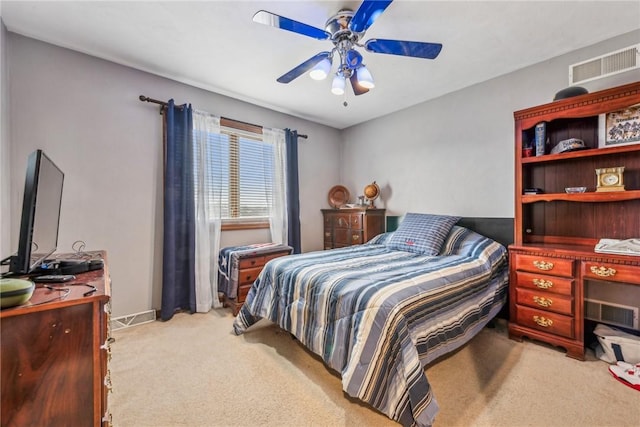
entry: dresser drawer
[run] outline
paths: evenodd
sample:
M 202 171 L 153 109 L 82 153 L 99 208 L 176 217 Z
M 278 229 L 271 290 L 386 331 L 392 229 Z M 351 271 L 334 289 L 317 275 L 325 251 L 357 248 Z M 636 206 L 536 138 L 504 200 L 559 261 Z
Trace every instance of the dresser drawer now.
M 574 338 L 574 318 L 555 313 L 516 305 L 516 320 L 519 325 L 525 326 L 534 329 L 569 338 Z
M 240 270 L 250 268 L 256 267 L 260 267 L 264 265 L 266 261 L 265 260 L 265 256 L 252 256 L 254 257 L 245 258 L 241 258 L 238 265 Z
M 248 284 L 252 284 L 258 276 L 262 270 L 262 266 L 259 267 L 243 269 L 240 269 L 238 273 L 239 274 L 238 281 L 239 285 Z
M 350 224 L 352 229 L 361 229 L 362 227 L 362 216 L 359 214 L 352 214 L 350 217 Z
M 582 265 L 583 270 L 582 274 L 585 279 L 594 279 L 610 281 L 636 284 L 640 285 L 640 266 L 633 266 L 584 261 Z
M 546 292 L 542 292 L 534 290 L 521 288 L 516 288 L 516 303 L 518 304 L 568 315 L 573 315 L 573 298 L 550 293 Z
M 570 277 L 574 277 L 573 268 L 574 260 L 541 256 L 531 255 L 525 255 L 515 254 L 515 265 L 517 270 L 522 271 L 535 272 L 559 276 Z
M 519 270 L 516 274 L 516 286 L 526 288 L 546 291 L 569 296 L 573 295 L 573 289 L 574 279 L 564 278 L 542 274 L 521 272 Z
M 333 223 L 334 227 L 339 228 L 349 228 L 351 219 L 349 214 L 337 214 L 335 215 L 334 216 L 334 221 Z

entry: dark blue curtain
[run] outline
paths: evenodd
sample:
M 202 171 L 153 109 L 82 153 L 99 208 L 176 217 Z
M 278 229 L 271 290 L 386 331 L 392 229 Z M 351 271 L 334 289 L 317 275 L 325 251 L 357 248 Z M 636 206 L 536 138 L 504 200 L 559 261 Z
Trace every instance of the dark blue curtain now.
M 299 190 L 298 169 L 298 135 L 296 130 L 285 129 L 287 173 L 286 179 L 287 183 L 287 192 L 286 196 L 288 221 L 288 245 L 293 248 L 293 253 L 297 254 L 301 253 L 301 239 L 300 216 Z
M 190 105 L 175 106 L 171 99 L 164 111 L 165 126 L 164 212 L 163 280 L 162 289 L 161 320 L 170 320 L 177 310 L 196 311 L 195 288 L 195 219 L 192 123 L 192 110 Z

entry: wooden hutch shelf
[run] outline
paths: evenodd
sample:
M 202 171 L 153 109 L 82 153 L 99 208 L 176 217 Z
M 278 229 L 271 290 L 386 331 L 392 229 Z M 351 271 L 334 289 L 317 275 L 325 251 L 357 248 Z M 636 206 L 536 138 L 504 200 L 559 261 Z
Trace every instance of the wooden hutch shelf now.
M 640 284 L 640 256 L 603 254 L 594 252 L 595 245 L 601 238 L 618 239 L 640 238 L 640 143 L 600 148 L 599 141 L 605 133 L 599 116 L 640 104 L 640 81 L 619 87 L 574 97 L 515 112 L 515 229 L 514 244 L 510 246 L 510 311 L 509 336 L 518 340 L 525 336 L 566 348 L 567 355 L 579 359 L 584 359 L 585 335 L 591 332 L 585 322 L 585 297 L 590 286 L 602 289 L 615 289 L 624 296 L 632 290 L 635 295 Z M 559 154 L 546 154 L 534 157 L 523 157 L 523 147 L 535 139 L 535 126 L 545 121 L 547 143 L 546 152 L 562 140 L 577 138 L 583 141 L 587 149 Z M 596 192 L 596 169 L 623 166 L 625 191 Z M 585 186 L 587 192 L 570 194 L 564 188 Z M 540 188 L 541 194 L 524 194 L 525 188 Z
M 609 192 L 596 192 L 574 193 L 559 193 L 545 194 L 523 195 L 521 199 L 521 203 L 525 204 L 546 201 L 544 202 L 557 201 L 584 202 L 594 203 L 601 202 L 623 201 L 640 199 L 640 190 L 629 190 L 631 191 Z

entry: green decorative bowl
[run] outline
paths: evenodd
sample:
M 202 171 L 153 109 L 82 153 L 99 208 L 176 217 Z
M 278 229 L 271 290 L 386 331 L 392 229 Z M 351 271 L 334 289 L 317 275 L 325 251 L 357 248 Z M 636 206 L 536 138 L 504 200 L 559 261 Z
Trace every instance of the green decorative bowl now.
M 35 285 L 32 281 L 21 279 L 0 279 L 0 308 L 7 308 L 12 307 L 26 303 L 31 297 L 35 289 Z

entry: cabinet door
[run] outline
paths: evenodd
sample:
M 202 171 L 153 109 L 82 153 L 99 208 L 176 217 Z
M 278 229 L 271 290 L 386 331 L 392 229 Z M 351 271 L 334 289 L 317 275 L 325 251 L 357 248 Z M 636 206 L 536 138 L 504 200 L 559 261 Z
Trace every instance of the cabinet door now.
M 46 420 L 46 426 L 91 426 L 102 414 L 94 416 L 94 393 L 92 304 L 88 303 L 3 318 L 2 322 L 1 346 L 2 354 L 2 382 L 1 387 L 2 425 L 39 426 Z

